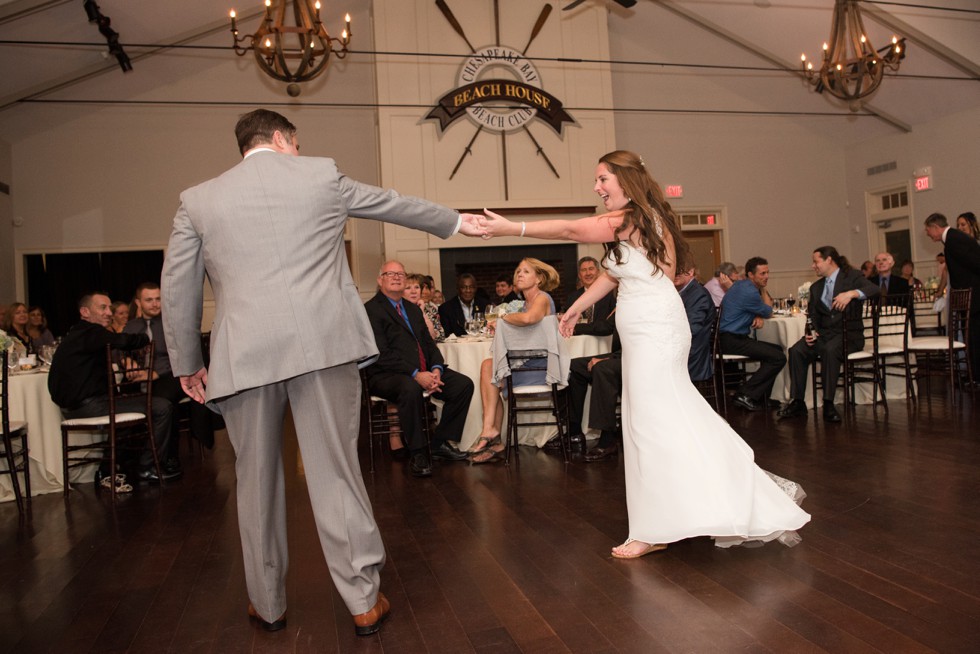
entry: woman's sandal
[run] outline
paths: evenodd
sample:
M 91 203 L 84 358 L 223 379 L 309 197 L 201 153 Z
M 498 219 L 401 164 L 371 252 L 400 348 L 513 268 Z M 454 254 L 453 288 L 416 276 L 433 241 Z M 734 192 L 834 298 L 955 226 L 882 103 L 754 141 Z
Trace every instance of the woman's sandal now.
M 130 493 L 134 490 L 130 484 L 126 483 L 126 475 L 120 473 L 113 476 L 102 478 L 100 483 L 102 487 L 108 490 L 112 489 L 113 484 L 115 484 L 115 493 Z
M 646 548 L 635 553 L 631 554 L 619 554 L 613 548 L 611 554 L 614 558 L 623 559 L 634 559 L 639 558 L 648 554 L 667 549 L 667 544 L 647 544 Z M 634 542 L 639 542 L 629 537 L 623 544 L 617 547 L 624 547 Z
M 466 453 L 472 456 L 482 453 L 494 446 L 501 444 L 501 438 L 500 434 L 493 436 L 480 436 L 471 448 Z

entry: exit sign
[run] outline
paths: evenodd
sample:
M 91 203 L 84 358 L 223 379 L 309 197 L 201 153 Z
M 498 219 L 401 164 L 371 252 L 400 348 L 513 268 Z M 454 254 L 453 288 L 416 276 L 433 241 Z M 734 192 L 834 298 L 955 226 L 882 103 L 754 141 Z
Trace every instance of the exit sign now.
M 681 185 L 678 184 L 674 185 L 665 185 L 664 190 L 665 196 L 668 198 L 683 198 L 683 189 Z
M 913 184 L 916 192 L 928 191 L 933 189 L 932 170 L 931 166 L 913 170 Z

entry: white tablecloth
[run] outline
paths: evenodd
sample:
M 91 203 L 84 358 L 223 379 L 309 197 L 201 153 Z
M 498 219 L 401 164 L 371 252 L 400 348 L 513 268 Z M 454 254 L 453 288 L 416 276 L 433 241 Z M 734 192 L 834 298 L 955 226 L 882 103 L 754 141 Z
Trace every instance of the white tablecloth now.
M 481 363 L 489 358 L 492 339 L 472 338 L 467 337 L 454 341 L 448 341 L 437 344 L 448 367 L 469 377 L 474 382 L 475 390 L 460 441 L 460 448 L 466 450 L 474 443 L 482 428 L 482 406 L 479 387 Z M 567 342 L 569 357 L 573 358 L 607 353 L 611 350 L 612 336 L 601 337 L 586 335 L 572 336 Z M 521 443 L 539 445 L 555 435 L 555 431 L 545 427 L 520 430 Z M 587 414 L 582 422 L 587 424 Z M 588 399 L 585 407 L 587 413 Z
M 776 315 L 764 321 L 763 327 L 755 332 L 758 340 L 779 345 L 789 358 L 788 350 L 804 336 L 806 317 L 804 313 L 789 315 Z M 790 400 L 791 383 L 789 366 L 788 362 L 775 380 L 771 396 L 773 399 L 785 402 Z M 856 401 L 860 404 L 872 404 L 872 384 L 862 383 L 856 385 Z M 905 399 L 905 384 L 891 382 L 886 388 L 886 399 Z M 812 380 L 808 379 L 805 401 L 812 409 Z M 902 345 L 900 337 L 882 338 L 882 345 L 893 344 Z M 872 351 L 871 338 L 866 338 L 865 350 Z M 838 393 L 838 402 L 844 398 Z
M 48 372 L 35 371 L 28 373 L 13 374 L 9 378 L 9 395 L 11 420 L 28 422 L 28 441 L 32 495 L 56 492 L 63 490 L 63 469 L 60 424 L 62 420 L 60 409 L 51 399 L 47 387 Z M 9 477 L 5 476 L 0 479 L 0 501 L 12 501 L 14 497 Z M 93 473 L 90 465 L 71 470 L 71 481 L 90 481 Z

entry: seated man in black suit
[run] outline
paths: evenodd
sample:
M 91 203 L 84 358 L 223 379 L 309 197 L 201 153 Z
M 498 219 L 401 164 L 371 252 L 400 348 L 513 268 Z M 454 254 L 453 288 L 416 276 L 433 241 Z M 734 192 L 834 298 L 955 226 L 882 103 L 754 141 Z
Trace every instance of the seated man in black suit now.
M 425 477 L 432 473 L 421 411 L 423 392 L 428 391 L 444 402 L 441 419 L 433 434 L 430 446 L 433 457 L 446 460 L 465 460 L 467 456 L 447 441 L 460 439 L 474 389 L 474 383 L 466 376 L 446 368 L 441 354 L 427 329 L 422 312 L 414 303 L 401 301 L 407 275 L 402 264 L 396 261 L 388 261 L 382 267 L 378 278 L 379 292 L 365 306 L 379 352 L 379 359 L 365 370 L 370 393 L 396 403 L 402 436 L 410 453 L 410 471 L 414 476 Z
M 709 380 L 713 375 L 711 331 L 716 318 L 717 312 L 711 295 L 696 278 L 694 269 L 677 273 L 673 282 L 683 301 L 691 331 L 691 343 L 688 361 L 689 374 L 692 382 Z
M 894 274 L 895 259 L 889 252 L 881 252 L 875 256 L 874 262 L 876 273 L 869 278 L 872 283 L 879 287 L 882 298 L 882 302 L 886 304 L 903 305 L 907 304 L 910 289 L 908 281 L 898 274 Z
M 479 292 L 475 278 L 472 274 L 464 273 L 457 278 L 457 296 L 450 299 L 439 306 L 440 319 L 447 335 L 466 336 L 465 326 L 468 321 L 472 320 L 475 312 L 482 313 L 489 301 L 485 294 Z
M 144 282 L 137 287 L 134 298 L 142 317 L 130 320 L 123 329 L 123 333 L 136 334 L 146 334 L 155 343 L 154 354 L 154 370 L 153 395 L 168 400 L 176 413 L 180 401 L 187 396 L 184 392 L 179 382 L 173 375 L 162 323 L 161 310 L 161 292 L 159 284 L 152 282 Z M 197 402 L 184 403 L 190 417 L 190 430 L 193 437 L 197 438 L 201 445 L 210 449 L 214 447 L 214 431 L 212 425 L 212 411 L 204 405 Z M 167 472 L 180 474 L 181 470 L 178 453 L 179 447 L 178 420 L 173 420 L 167 456 L 160 463 Z
M 779 417 L 791 417 L 807 414 L 805 399 L 810 364 L 818 358 L 823 362 L 821 367 L 824 397 L 823 416 L 829 422 L 841 422 L 841 418 L 833 403 L 844 354 L 843 332 L 844 311 L 848 303 L 879 295 L 880 288 L 863 276 L 859 270 L 852 269 L 845 258 L 832 246 L 823 246 L 812 252 L 812 267 L 820 279 L 811 286 L 808 315 L 813 327 L 813 334 L 807 335 L 789 349 L 789 361 L 791 380 L 791 402 L 778 412 Z M 850 332 L 846 348 L 848 353 L 862 349 L 864 344 L 863 331 Z
M 48 389 L 52 399 L 60 408 L 66 420 L 107 415 L 109 411 L 108 383 L 105 351 L 107 344 L 118 350 L 135 350 L 146 346 L 150 342 L 146 334 L 117 334 L 107 328 L 112 318 L 110 299 L 104 293 L 91 293 L 82 297 L 78 304 L 81 321 L 70 329 L 54 354 L 48 379 Z M 167 450 L 173 416 L 171 404 L 162 398 L 153 397 L 151 410 L 154 439 L 159 459 L 163 461 Z M 137 475 L 139 479 L 152 482 L 160 481 L 153 464 L 152 452 L 144 449 L 139 456 Z M 145 412 L 144 399 L 131 397 L 116 402 L 116 412 Z M 105 460 L 96 474 L 96 481 L 112 480 L 115 473 Z M 168 480 L 177 477 L 177 473 L 163 470 L 163 479 Z
M 584 334 L 602 336 L 613 334 L 614 324 L 612 316 L 616 306 L 616 295 L 610 293 L 584 312 L 585 321 L 576 325 L 574 329 L 574 335 Z M 587 256 L 578 260 L 578 279 L 581 286 L 567 297 L 567 306 L 571 306 L 593 284 L 600 274 L 599 262 L 593 257 Z

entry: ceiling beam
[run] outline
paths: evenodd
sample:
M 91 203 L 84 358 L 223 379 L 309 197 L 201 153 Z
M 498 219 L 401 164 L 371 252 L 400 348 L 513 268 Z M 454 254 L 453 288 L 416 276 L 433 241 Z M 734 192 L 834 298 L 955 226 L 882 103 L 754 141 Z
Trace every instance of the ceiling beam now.
M 673 0 L 653 0 L 654 3 L 675 14 L 697 25 L 703 29 L 759 57 L 783 70 L 796 76 L 803 76 L 797 63 L 790 64 L 777 55 L 753 43 L 696 13 L 689 10 Z M 878 119 L 906 133 L 912 131 L 911 126 L 895 117 L 875 108 L 867 103 L 863 103 L 862 108 Z
M 0 112 L 19 105 L 22 101 L 39 98 L 99 76 L 120 70 L 118 64 L 114 61 L 111 63 L 97 64 L 76 70 L 66 75 L 4 97 L 0 97 Z M 133 63 L 167 52 L 174 45 L 188 44 L 220 32 L 230 30 L 230 23 L 226 20 L 211 24 L 169 39 L 166 44 L 129 57 Z M 242 22 L 264 15 L 266 9 L 262 8 L 240 16 L 238 20 Z M 34 3 L 38 0 L 29 0 Z
M 910 40 L 929 52 L 953 66 L 963 71 L 980 82 L 980 66 L 916 28 L 886 11 L 870 4 L 862 4 L 861 9 L 862 13 L 871 17 L 877 22 Z

